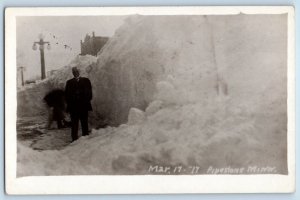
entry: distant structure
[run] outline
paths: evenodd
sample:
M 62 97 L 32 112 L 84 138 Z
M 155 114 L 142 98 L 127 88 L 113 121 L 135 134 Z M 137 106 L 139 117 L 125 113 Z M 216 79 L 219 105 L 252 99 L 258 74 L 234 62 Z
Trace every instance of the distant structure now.
M 83 42 L 81 39 L 81 51 L 80 55 L 91 55 L 96 56 L 99 51 L 101 50 L 108 40 L 110 38 L 106 37 L 96 36 L 95 35 L 94 31 L 92 34 L 92 37 L 87 34 Z

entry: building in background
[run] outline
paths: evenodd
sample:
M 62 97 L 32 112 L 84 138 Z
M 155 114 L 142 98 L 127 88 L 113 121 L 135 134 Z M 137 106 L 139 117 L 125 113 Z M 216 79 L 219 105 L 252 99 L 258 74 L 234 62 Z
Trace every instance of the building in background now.
M 80 55 L 91 55 L 96 56 L 99 51 L 101 50 L 108 40 L 109 38 L 107 37 L 95 36 L 95 34 L 93 31 L 92 36 L 90 36 L 87 34 L 83 42 L 81 39 L 81 51 Z

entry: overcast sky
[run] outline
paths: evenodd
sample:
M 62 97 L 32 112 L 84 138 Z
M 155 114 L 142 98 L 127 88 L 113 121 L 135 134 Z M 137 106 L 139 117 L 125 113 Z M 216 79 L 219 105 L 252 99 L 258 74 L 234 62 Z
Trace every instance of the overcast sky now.
M 40 76 L 41 72 L 40 55 L 39 50 L 34 51 L 32 48 L 34 41 L 39 41 L 38 37 L 41 32 L 44 36 L 44 40 L 51 42 L 51 50 L 45 50 L 45 55 L 46 71 L 62 67 L 68 64 L 74 57 L 80 53 L 80 40 L 84 40 L 85 35 L 88 34 L 92 35 L 93 30 L 96 36 L 112 36 L 117 28 L 122 25 L 126 16 L 108 16 L 68 17 L 61 16 L 63 17 L 17 17 L 17 67 L 22 66 L 26 68 L 24 75 L 26 80 L 36 76 Z M 71 48 L 65 48 L 64 45 L 67 45 Z

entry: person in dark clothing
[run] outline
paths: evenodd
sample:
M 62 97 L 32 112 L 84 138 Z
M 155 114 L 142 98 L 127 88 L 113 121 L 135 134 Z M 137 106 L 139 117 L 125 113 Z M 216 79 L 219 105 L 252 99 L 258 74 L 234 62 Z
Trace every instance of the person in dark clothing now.
M 57 126 L 59 129 L 65 127 L 67 124 L 64 114 L 65 106 L 65 102 L 64 91 L 60 89 L 55 89 L 51 91 L 44 97 L 44 100 L 48 106 L 49 110 L 49 115 L 47 127 L 49 130 L 51 127 L 51 125 L 53 121 L 57 121 Z
M 92 111 L 92 107 L 90 102 L 92 99 L 92 88 L 91 83 L 89 79 L 84 77 L 80 77 L 80 75 L 79 71 L 76 67 L 72 67 L 72 72 L 74 76 L 75 77 L 67 81 L 65 91 L 67 106 L 67 112 L 69 112 L 71 117 L 71 124 L 72 128 L 71 133 L 72 137 L 72 141 L 74 141 L 78 139 L 78 125 L 80 119 L 80 123 L 81 122 L 82 134 L 84 136 L 89 134 L 88 123 L 88 111 Z

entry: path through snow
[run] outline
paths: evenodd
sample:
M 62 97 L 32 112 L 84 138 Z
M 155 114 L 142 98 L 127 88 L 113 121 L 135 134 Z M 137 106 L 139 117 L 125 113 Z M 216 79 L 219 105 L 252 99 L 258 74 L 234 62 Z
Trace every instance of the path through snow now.
M 24 145 L 32 148 L 32 149 L 41 151 L 46 150 L 58 150 L 62 149 L 71 143 L 70 128 L 58 129 L 56 128 L 56 124 L 53 124 L 51 130 L 45 129 L 47 120 L 43 117 L 39 116 L 35 116 L 33 117 L 25 117 L 19 118 L 17 123 L 18 141 Z

